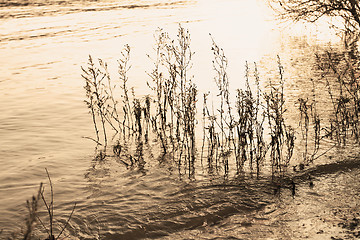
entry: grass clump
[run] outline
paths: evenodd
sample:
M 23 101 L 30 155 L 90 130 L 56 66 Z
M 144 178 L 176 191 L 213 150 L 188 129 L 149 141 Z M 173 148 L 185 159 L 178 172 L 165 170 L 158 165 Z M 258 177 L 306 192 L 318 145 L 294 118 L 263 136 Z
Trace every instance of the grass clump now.
M 312 90 L 313 96 L 310 104 L 308 98 L 298 98 L 298 108 L 300 115 L 299 125 L 300 127 L 302 138 L 304 146 L 303 157 L 304 164 L 308 164 L 312 162 L 319 157 L 320 142 L 324 138 L 321 135 L 321 120 L 316 108 L 316 98 L 314 82 L 312 79 L 313 88 Z M 310 140 L 312 143 L 312 149 L 309 148 Z M 313 133 L 310 132 L 311 125 L 313 129 Z
M 360 87 L 358 79 L 359 75 L 359 52 L 355 49 L 349 49 L 351 50 L 338 52 L 339 51 L 328 50 L 321 54 L 317 54 L 317 66 L 321 73 L 321 77 L 325 79 L 332 106 L 332 112 L 330 116 L 330 125 L 327 129 L 329 136 L 336 141 L 338 145 L 345 145 L 349 139 L 353 139 L 358 142 L 360 131 L 359 126 L 360 94 Z
M 287 123 L 287 107 L 285 93 L 285 78 L 284 69 L 278 56 L 278 78 L 262 82 L 256 63 L 252 67 L 246 62 L 245 69 L 244 89 L 235 89 L 235 96 L 231 96 L 229 77 L 227 72 L 228 60 L 223 49 L 217 45 L 211 36 L 212 43 L 214 82 L 217 88 L 216 96 L 210 100 L 211 92 L 203 93 L 202 120 L 202 129 L 198 130 L 198 90 L 191 73 L 193 53 L 191 49 L 191 38 L 188 30 L 179 25 L 176 37 L 172 39 L 162 28 L 155 31 L 155 45 L 153 55 L 147 55 L 153 64 L 147 83 L 151 94 L 138 98 L 133 89 L 129 88 L 128 72 L 130 68 L 130 47 L 126 44 L 118 62 L 118 70 L 121 92 L 120 98 L 116 98 L 106 63 L 99 59 L 96 66 L 90 56 L 87 70 L 83 68 L 87 98 L 86 102 L 92 117 L 96 136 L 95 143 L 104 145 L 104 149 L 99 152 L 102 161 L 107 157 L 106 150 L 109 129 L 113 129 L 118 136 L 117 140 L 112 139 L 112 151 L 114 156 L 127 167 L 144 166 L 143 146 L 149 143 L 149 137 L 156 141 L 161 151 L 160 160 L 172 158 L 178 168 L 184 167 L 191 177 L 194 173 L 196 158 L 206 159 L 209 172 L 222 171 L 227 174 L 231 171 L 238 173 L 249 171 L 259 176 L 263 169 L 272 176 L 285 176 L 291 163 L 297 145 L 300 149 L 302 166 L 312 163 L 325 153 L 320 154 L 320 143 L 323 138 L 329 136 L 335 139 L 338 144 L 344 143 L 350 133 L 356 138 L 360 135 L 358 126 L 360 104 L 357 68 L 348 56 L 338 61 L 332 60 L 332 55 L 327 54 L 328 62 L 319 66 L 323 73 L 335 75 L 337 80 L 337 89 L 328 82 L 328 88 L 333 106 L 333 113 L 330 119 L 330 126 L 326 127 L 321 119 L 316 106 L 315 84 L 313 80 L 313 98 L 299 98 L 297 102 L 299 115 L 300 144 L 298 145 L 296 128 Z M 197 131 L 202 133 L 201 154 L 197 152 Z M 340 66 L 347 66 L 343 72 L 339 72 Z M 133 148 L 131 142 L 136 142 Z
M 160 29 L 156 33 L 155 38 L 156 42 L 155 53 L 153 60 L 153 70 L 148 74 L 152 80 L 147 84 L 153 92 L 155 108 L 155 114 L 151 117 L 152 129 L 160 140 L 162 148 L 164 154 L 171 152 L 178 157 L 179 164 L 181 164 L 183 158 L 190 165 L 194 161 L 195 155 L 195 118 L 196 112 L 197 90 L 196 86 L 192 81 L 192 77 L 188 75 L 192 65 L 192 59 L 193 53 L 190 48 L 190 44 L 191 40 L 189 31 L 179 25 L 177 38 L 173 41 L 167 33 Z
M 203 119 L 204 125 L 204 134 L 203 145 L 207 143 L 208 155 L 208 161 L 211 166 L 218 164 L 218 159 L 222 159 L 225 173 L 229 171 L 229 156 L 234 153 L 235 164 L 238 173 L 244 170 L 246 165 L 252 173 L 254 170 L 259 176 L 262 166 L 265 162 L 268 151 L 270 150 L 270 164 L 272 168 L 271 172 L 273 175 L 277 173 L 284 173 L 285 169 L 289 164 L 293 153 L 295 137 L 295 133 L 292 127 L 286 125 L 284 117 L 286 110 L 285 106 L 283 69 L 279 59 L 278 63 L 280 75 L 280 81 L 277 87 L 270 81 L 269 91 L 261 91 L 260 86 L 260 80 L 256 64 L 253 73 L 254 83 L 251 87 L 250 79 L 251 69 L 246 62 L 245 75 L 245 89 L 237 89 L 236 92 L 235 108 L 232 107 L 233 104 L 230 99 L 229 83 L 226 71 L 228 62 L 223 50 L 213 41 L 213 45 L 214 59 L 213 64 L 215 72 L 215 82 L 218 88 L 219 92 L 217 96 L 219 104 L 218 109 L 210 111 L 207 99 L 208 94 L 204 95 Z M 270 133 L 266 135 L 264 128 Z M 267 143 L 266 139 L 271 139 Z
M 66 222 L 64 223 L 56 237 L 54 226 L 55 228 L 54 209 L 54 193 L 53 186 L 49 173 L 47 169 L 45 169 L 46 171 L 50 187 L 50 202 L 45 198 L 44 193 L 44 188 L 40 191 L 41 199 L 42 199 L 45 206 L 48 214 L 48 218 L 49 222 L 48 223 L 48 228 L 43 222 L 40 217 L 37 217 L 39 221 L 43 227 L 46 232 L 48 236 L 47 240 L 55 240 L 60 238 L 60 237 L 63 233 L 65 229 L 68 225 L 70 221 L 76 207 L 76 203 L 75 203 L 71 213 L 70 214 Z
M 289 165 L 293 153 L 295 137 L 294 129 L 290 126 L 286 126 L 284 115 L 287 109 L 285 105 L 284 90 L 284 70 L 279 57 L 278 58 L 278 65 L 280 81 L 277 87 L 270 80 L 269 86 L 270 88 L 270 92 L 264 94 L 265 104 L 265 114 L 267 118 L 271 141 L 269 146 L 270 150 L 270 158 L 272 170 L 272 174 L 277 173 L 283 174 L 286 169 Z
M 96 69 L 90 57 L 88 70 L 83 69 L 86 82 L 87 102 L 93 121 L 98 142 L 100 138 L 96 119 L 99 118 L 103 132 L 104 145 L 106 146 L 106 122 L 113 127 L 112 121 L 119 122 L 119 128 L 115 131 L 124 135 L 138 136 L 136 141 L 142 141 L 143 134 L 147 142 L 150 127 L 159 142 L 164 156 L 170 153 L 178 166 L 187 166 L 190 174 L 196 158 L 196 139 L 195 135 L 197 122 L 197 88 L 190 73 L 193 53 L 190 47 L 191 40 L 189 31 L 179 25 L 176 40 L 171 39 L 168 33 L 160 29 L 155 34 L 155 41 L 154 56 L 150 57 L 153 63 L 153 70 L 147 74 L 150 78 L 148 85 L 153 94 L 145 96 L 144 104 L 132 93 L 132 105 L 130 98 L 127 73 L 130 68 L 128 65 L 130 49 L 127 45 L 119 61 L 119 71 L 122 93 L 121 104 L 113 97 L 110 78 L 106 70 L 106 64 L 99 60 L 103 70 Z M 252 89 L 250 82 L 250 68 L 246 64 L 246 90 L 238 89 L 234 108 L 230 97 L 229 82 L 227 71 L 228 62 L 223 49 L 218 46 L 212 37 L 213 67 L 215 73 L 214 80 L 218 89 L 217 97 L 219 104 L 215 111 L 213 103 L 209 107 L 208 98 L 209 94 L 203 94 L 203 140 L 201 158 L 206 157 L 209 168 L 223 168 L 225 173 L 229 173 L 231 155 L 234 154 L 235 163 L 237 172 L 242 172 L 246 163 L 253 172 L 254 168 L 258 174 L 265 161 L 267 151 L 271 148 L 272 165 L 279 169 L 289 163 L 292 154 L 294 138 L 293 129 L 285 126 L 283 115 L 284 113 L 283 79 L 281 79 L 281 92 L 272 85 L 270 93 L 262 93 L 260 89 L 259 78 L 256 65 L 254 74 L 256 91 Z M 272 143 L 266 143 L 266 137 L 264 131 L 264 125 L 266 117 L 272 136 Z M 119 140 L 113 147 L 114 156 L 120 157 L 124 149 Z M 287 157 L 282 157 L 283 146 L 287 147 Z M 108 85 L 102 83 L 104 78 L 108 78 Z M 122 113 L 116 109 L 119 104 L 122 108 Z M 121 160 L 128 166 L 134 163 Z M 282 68 L 279 62 L 280 76 L 282 77 Z
M 67 228 L 72 217 L 76 207 L 76 202 L 68 218 L 63 225 L 58 224 L 55 219 L 54 208 L 54 194 L 53 185 L 51 180 L 50 175 L 47 169 L 45 168 L 50 187 L 50 200 L 47 200 L 45 196 L 45 188 L 43 183 L 40 183 L 40 185 L 36 195 L 32 196 L 31 200 L 26 200 L 26 207 L 28 212 L 25 218 L 25 226 L 23 230 L 19 233 L 12 233 L 8 239 L 20 239 L 27 240 L 36 239 L 55 240 L 59 239 L 64 234 L 64 230 Z M 41 213 L 39 213 L 42 204 L 45 206 L 47 218 L 43 217 Z M 46 237 L 39 237 L 39 230 L 42 228 L 45 233 Z M 59 226 L 59 230 L 57 234 L 55 233 Z M 44 219 L 48 220 L 47 225 Z M 38 228 L 40 223 L 40 229 Z

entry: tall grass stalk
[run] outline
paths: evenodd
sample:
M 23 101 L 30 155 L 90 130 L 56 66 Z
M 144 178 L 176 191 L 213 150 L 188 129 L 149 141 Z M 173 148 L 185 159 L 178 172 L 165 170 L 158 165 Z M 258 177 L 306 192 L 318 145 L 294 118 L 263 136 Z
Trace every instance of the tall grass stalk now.
M 265 101 L 266 105 L 266 115 L 268 120 L 268 124 L 270 132 L 271 141 L 270 142 L 270 155 L 273 177 L 277 172 L 281 175 L 285 173 L 286 169 L 290 162 L 293 152 L 294 146 L 295 134 L 293 128 L 285 124 L 284 115 L 286 111 L 284 93 L 284 83 L 285 83 L 283 66 L 281 64 L 279 56 L 278 59 L 278 65 L 280 81 L 277 87 L 270 81 L 269 85 L 270 89 L 269 92 L 264 94 Z
M 228 156 L 230 149 L 230 145 L 233 139 L 234 118 L 232 114 L 232 109 L 230 101 L 229 82 L 227 71 L 228 64 L 228 60 L 225 54 L 223 49 L 218 46 L 212 37 L 212 50 L 214 57 L 213 63 L 213 67 L 215 74 L 214 80 L 219 92 L 217 96 L 221 97 L 220 98 L 220 107 L 218 110 L 220 117 L 219 123 L 220 133 L 220 154 L 223 156 Z
M 256 89 L 256 95 L 254 111 L 255 111 L 253 120 L 253 124 L 255 129 L 256 140 L 255 143 L 254 152 L 256 164 L 256 170 L 257 176 L 259 176 L 261 167 L 263 165 L 268 148 L 264 137 L 264 122 L 266 118 L 265 113 L 262 108 L 261 92 L 260 85 L 260 79 L 258 69 L 256 64 L 255 62 L 254 70 L 254 74 Z
M 176 152 L 179 165 L 181 165 L 181 160 L 184 159 L 188 166 L 192 165 L 195 157 L 195 137 L 197 90 L 191 76 L 189 76 L 189 71 L 192 65 L 192 59 L 193 53 L 190 48 L 191 37 L 188 30 L 179 25 L 177 37 L 174 41 L 168 36 L 170 35 L 159 28 L 155 36 L 156 43 L 155 48 L 155 56 L 153 59 L 153 70 L 149 75 L 152 81 L 147 84 L 154 93 L 155 99 L 155 115 L 151 117 L 151 121 L 155 134 L 159 137 L 164 154 L 172 152 L 174 157 Z
M 130 54 L 130 47 L 129 45 L 125 45 L 124 49 L 121 53 L 121 55 L 119 59 L 118 60 L 118 70 L 120 85 L 121 90 L 122 88 L 122 93 L 121 98 L 122 96 L 124 118 L 123 121 L 123 126 L 126 126 L 123 128 L 124 134 L 125 136 L 126 134 L 126 129 L 128 129 L 128 131 L 134 131 L 134 124 L 132 108 L 130 102 L 129 94 L 128 79 L 128 71 L 130 70 L 131 66 L 129 66 Z
M 40 191 L 40 195 L 46 208 L 48 215 L 49 222 L 47 227 L 41 219 L 41 218 L 37 216 L 37 218 L 43 227 L 46 232 L 47 232 L 48 236 L 47 240 L 54 240 L 59 239 L 68 225 L 71 219 L 73 214 L 76 207 L 76 203 L 75 203 L 71 213 L 70 214 L 67 220 L 64 225 L 59 227 L 61 227 L 60 231 L 57 236 L 55 235 L 54 228 L 55 223 L 54 214 L 54 191 L 53 186 L 48 170 L 45 168 L 47 175 L 50 187 L 50 202 L 46 200 L 46 198 L 44 194 L 44 188 Z
M 107 74 L 103 72 L 100 68 L 96 66 L 91 56 L 89 56 L 88 63 L 88 67 L 86 68 L 81 67 L 83 72 L 82 76 L 85 80 L 86 86 L 85 84 L 86 96 L 87 98 L 85 102 L 90 110 L 92 117 L 96 134 L 96 142 L 100 143 L 99 131 L 98 129 L 99 127 L 97 123 L 97 116 L 100 118 L 102 131 L 103 132 L 104 142 L 105 146 L 107 143 L 107 134 L 106 130 L 105 121 L 106 116 L 105 115 L 107 111 L 106 108 L 106 104 L 108 97 L 105 90 L 106 88 L 104 81 L 105 78 L 107 78 Z M 98 64 L 102 65 L 102 61 L 100 59 Z
M 330 137 L 334 138 L 339 145 L 345 145 L 351 136 L 355 141 L 359 142 L 358 140 L 360 135 L 359 128 L 360 91 L 359 79 L 358 81 L 360 64 L 358 60 L 359 56 L 357 49 L 352 48 L 351 50 L 340 52 L 329 50 L 322 54 L 317 54 L 318 69 L 322 72 L 322 77 L 326 79 L 326 84 L 333 108 L 332 114 L 330 117 L 330 126 L 328 130 Z
M 316 103 L 315 84 L 313 80 L 312 81 L 313 86 L 312 93 L 312 100 L 310 104 L 308 98 L 298 98 L 300 117 L 299 124 L 302 135 L 302 139 L 304 143 L 303 161 L 306 164 L 313 162 L 318 156 L 320 146 L 320 142 L 322 138 L 321 133 L 321 120 L 316 108 Z M 310 152 L 309 146 L 310 136 L 312 139 L 312 151 Z M 312 125 L 313 133 L 310 133 L 311 127 Z

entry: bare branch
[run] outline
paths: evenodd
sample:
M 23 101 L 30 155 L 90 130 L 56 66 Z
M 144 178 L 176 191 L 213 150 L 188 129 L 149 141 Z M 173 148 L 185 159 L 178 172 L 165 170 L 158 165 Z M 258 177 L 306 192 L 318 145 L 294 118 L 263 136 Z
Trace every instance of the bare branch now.
M 61 236 L 63 232 L 69 223 L 69 221 L 70 221 L 76 207 L 76 203 L 75 203 L 73 208 L 71 214 L 70 214 L 68 219 L 61 230 L 59 234 L 56 238 L 57 239 Z
M 360 19 L 359 15 L 360 13 L 359 0 L 276 0 L 270 0 L 270 4 L 273 9 L 278 13 L 281 18 L 286 19 L 291 19 L 295 21 L 303 21 L 314 22 L 323 17 L 323 16 L 336 17 L 341 17 L 346 22 L 351 22 L 352 25 L 356 25 L 358 29 L 360 26 Z

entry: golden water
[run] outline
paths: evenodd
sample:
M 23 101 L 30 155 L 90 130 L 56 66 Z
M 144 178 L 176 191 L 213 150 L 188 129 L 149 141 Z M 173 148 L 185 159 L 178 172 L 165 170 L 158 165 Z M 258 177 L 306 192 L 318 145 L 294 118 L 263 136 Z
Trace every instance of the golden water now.
M 290 106 L 300 96 L 308 94 L 314 61 L 313 53 L 318 48 L 330 44 L 337 44 L 337 39 L 322 26 L 299 25 L 293 26 L 278 25 L 264 2 L 252 0 L 209 0 L 169 1 L 156 0 L 62 1 L 19 1 L 3 2 L 0 7 L 0 229 L 0 238 L 5 238 L 12 232 L 19 232 L 23 226 L 26 212 L 25 201 L 35 194 L 39 183 L 47 181 L 45 167 L 49 170 L 55 189 L 55 219 L 65 222 L 74 202 L 78 204 L 64 239 L 132 239 L 161 237 L 168 239 L 301 239 L 307 236 L 311 239 L 328 239 L 332 236 L 344 236 L 347 232 L 337 225 L 343 215 L 350 216 L 355 213 L 360 200 L 357 167 L 351 172 L 343 171 L 320 174 L 315 181 L 316 188 L 308 188 L 306 181 L 300 183 L 298 195 L 294 199 L 289 191 L 284 190 L 281 197 L 273 195 L 267 178 L 257 182 L 252 178 L 224 180 L 221 176 L 214 176 L 213 180 L 189 181 L 168 164 L 160 164 L 155 158 L 160 154 L 157 148 L 151 149 L 143 170 L 128 170 L 121 164 L 111 159 L 101 163 L 93 163 L 95 143 L 82 137 L 93 137 L 93 126 L 85 104 L 84 81 L 81 77 L 81 66 L 85 66 L 89 54 L 107 60 L 112 76 L 116 80 L 116 61 L 125 43 L 131 46 L 131 66 L 129 85 L 134 87 L 137 94 L 142 95 L 149 93 L 146 84 L 148 78 L 146 72 L 151 70 L 151 62 L 145 54 L 152 54 L 154 30 L 163 28 L 174 37 L 179 23 L 190 30 L 192 41 L 192 50 L 195 51 L 193 73 L 200 92 L 214 90 L 210 32 L 229 58 L 229 72 L 231 89 L 244 86 L 244 61 L 258 62 L 261 77 L 265 80 L 276 75 L 276 55 L 280 54 L 285 68 Z M 41 218 L 46 215 L 42 205 Z M 342 212 L 336 215 L 332 209 Z M 334 158 L 344 155 L 339 153 Z

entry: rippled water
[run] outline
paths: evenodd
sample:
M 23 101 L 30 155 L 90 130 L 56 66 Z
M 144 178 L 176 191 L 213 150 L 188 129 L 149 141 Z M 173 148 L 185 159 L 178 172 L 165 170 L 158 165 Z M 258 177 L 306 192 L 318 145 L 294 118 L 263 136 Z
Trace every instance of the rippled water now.
M 224 178 L 221 174 L 209 176 L 201 166 L 197 169 L 197 180 L 191 180 L 179 174 L 170 160 L 159 159 L 160 150 L 153 144 L 143 145 L 146 164 L 141 168 L 129 170 L 115 159 L 110 158 L 102 162 L 94 162 L 94 143 L 82 137 L 93 136 L 92 123 L 83 100 L 85 96 L 80 67 L 85 65 L 89 54 L 109 61 L 110 71 L 115 76 L 116 70 L 115 63 L 125 43 L 132 46 L 130 84 L 140 96 L 147 93 L 146 74 L 151 68 L 151 63 L 146 55 L 152 53 L 154 31 L 160 26 L 174 35 L 179 22 L 189 29 L 192 37 L 192 47 L 195 52 L 193 72 L 195 81 L 202 93 L 213 89 L 212 57 L 210 33 L 225 50 L 229 59 L 229 75 L 232 88 L 243 86 L 244 61 L 258 62 L 260 73 L 264 79 L 276 75 L 276 54 L 281 56 L 286 71 L 288 100 L 290 107 L 299 96 L 308 94 L 314 61 L 313 54 L 317 49 L 338 41 L 320 27 L 299 26 L 300 32 L 294 28 L 284 28 L 277 25 L 263 2 L 250 0 L 166 1 L 158 0 L 110 1 L 30 1 L 21 0 L 17 1 L 0 1 L 0 112 L 0 232 L 0 238 L 6 238 L 11 232 L 19 232 L 23 226 L 26 212 L 25 201 L 35 194 L 40 182 L 47 182 L 45 167 L 49 170 L 55 191 L 55 219 L 65 223 L 75 201 L 77 206 L 63 239 L 129 239 L 152 238 L 177 239 L 301 239 L 328 239 L 332 236 L 339 237 L 353 237 L 354 233 L 343 225 L 359 215 L 359 165 L 356 157 L 357 149 L 335 151 L 331 158 L 323 158 L 321 164 L 296 177 L 298 190 L 294 198 L 287 187 L 275 194 L 270 180 L 265 176 L 259 180 L 246 176 Z M 307 174 L 314 176 L 314 186 L 310 188 Z M 47 216 L 43 205 L 40 218 Z M 319 95 L 324 94 L 319 84 Z

